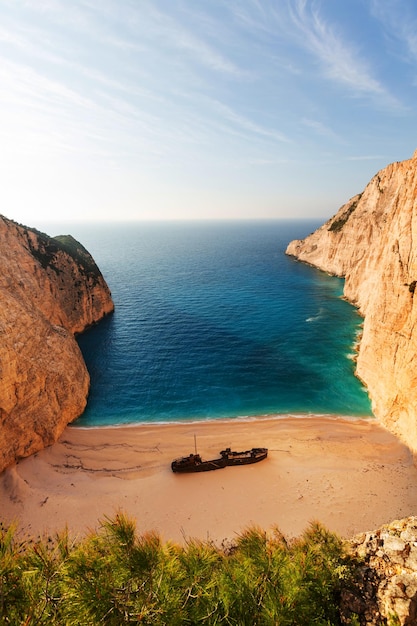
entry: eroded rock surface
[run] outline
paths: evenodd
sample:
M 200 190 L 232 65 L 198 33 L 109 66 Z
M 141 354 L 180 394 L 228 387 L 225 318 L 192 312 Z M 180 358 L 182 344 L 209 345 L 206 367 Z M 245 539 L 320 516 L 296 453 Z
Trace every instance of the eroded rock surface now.
M 343 590 L 341 606 L 342 623 L 351 624 L 354 615 L 362 626 L 383 626 L 387 625 L 412 626 L 417 625 L 417 516 L 395 521 L 376 530 L 356 536 L 350 543 L 350 550 L 353 556 L 362 562 L 357 569 L 355 581 L 351 588 Z
M 417 151 L 411 159 L 390 165 L 375 175 L 363 192 L 341 207 L 337 214 L 306 239 L 290 242 L 286 252 L 329 273 L 345 278 L 344 293 L 347 299 L 357 306 L 364 318 L 363 329 L 357 360 L 357 374 L 368 388 L 374 414 L 385 426 L 404 441 L 412 450 L 417 451 L 417 223 Z
M 56 441 L 66 425 L 78 417 L 85 408 L 89 387 L 89 375 L 74 335 L 84 330 L 112 311 L 114 307 L 109 289 L 90 254 L 70 236 L 54 238 L 17 224 L 0 216 L 0 456 L 0 471 L 21 457 L 31 454 Z

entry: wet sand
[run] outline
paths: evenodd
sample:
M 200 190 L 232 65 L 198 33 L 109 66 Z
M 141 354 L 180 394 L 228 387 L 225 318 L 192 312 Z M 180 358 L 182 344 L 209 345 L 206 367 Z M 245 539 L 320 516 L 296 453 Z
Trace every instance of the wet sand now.
M 267 530 L 276 526 L 289 537 L 299 535 L 314 519 L 345 538 L 396 519 L 417 514 L 417 473 L 412 453 L 374 420 L 316 417 L 257 418 L 252 420 L 232 420 L 92 429 L 68 427 L 56 444 L 6 470 L 0 477 L 1 518 L 3 522 L 17 521 L 21 536 L 54 533 L 67 525 L 71 532 L 80 536 L 100 526 L 100 520 L 121 510 L 136 519 L 138 531 L 156 530 L 164 540 L 182 541 L 192 537 L 212 540 L 219 544 L 224 540 L 229 541 L 248 526 L 258 525 Z M 244 467 L 229 467 L 211 472 L 183 475 L 173 474 L 169 465 L 173 459 L 194 452 L 194 434 L 197 440 L 198 451 L 204 459 L 216 458 L 220 450 L 226 447 L 241 451 L 255 446 L 269 447 L 268 460 Z

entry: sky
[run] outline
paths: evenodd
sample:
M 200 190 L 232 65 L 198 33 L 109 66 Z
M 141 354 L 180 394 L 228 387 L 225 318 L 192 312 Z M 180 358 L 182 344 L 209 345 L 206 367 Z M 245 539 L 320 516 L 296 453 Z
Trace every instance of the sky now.
M 377 171 L 390 163 L 410 158 L 417 147 L 417 2 L 411 0 L 0 0 L 0 214 L 32 227 L 45 220 L 82 221 L 117 221 L 121 220 L 327 218 L 365 186 Z

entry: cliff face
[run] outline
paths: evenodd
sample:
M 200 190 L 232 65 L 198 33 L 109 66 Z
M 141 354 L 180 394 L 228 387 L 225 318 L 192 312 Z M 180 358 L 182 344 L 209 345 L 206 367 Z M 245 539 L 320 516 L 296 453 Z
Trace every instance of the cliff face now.
M 375 415 L 384 425 L 409 445 L 413 450 L 417 450 L 417 248 L 417 151 L 410 160 L 390 165 L 375 175 L 363 192 L 341 207 L 337 214 L 306 239 L 290 242 L 286 252 L 325 271 L 345 278 L 344 293 L 347 299 L 357 306 L 364 318 L 363 331 L 357 361 L 357 374 L 367 386 Z
M 114 307 L 109 290 L 100 272 L 89 253 L 71 237 L 53 238 L 0 217 L 0 471 L 20 457 L 27 456 L 54 442 L 67 424 L 77 418 L 85 408 L 89 387 L 89 376 L 77 343 L 74 336 L 112 311 Z
M 352 619 L 355 614 L 359 624 L 369 626 L 393 625 L 404 626 L 417 624 L 417 517 L 411 517 L 401 520 L 397 520 L 374 531 L 358 535 L 350 541 L 349 552 L 361 564 L 356 569 L 353 580 L 350 585 L 342 590 L 340 607 L 342 624 L 352 624 Z

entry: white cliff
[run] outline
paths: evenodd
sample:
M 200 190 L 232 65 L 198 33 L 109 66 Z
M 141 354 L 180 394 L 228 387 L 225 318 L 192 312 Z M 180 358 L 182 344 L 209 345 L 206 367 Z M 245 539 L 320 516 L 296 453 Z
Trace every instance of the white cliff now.
M 329 273 L 345 278 L 344 296 L 357 307 L 364 318 L 363 331 L 357 361 L 357 374 L 368 388 L 375 416 L 390 430 L 417 451 L 417 211 L 417 151 L 411 159 L 389 165 L 374 176 L 363 192 L 341 207 L 337 214 L 306 239 L 290 242 L 286 252 Z
M 89 388 L 89 374 L 74 336 L 112 311 L 114 307 L 110 292 L 100 272 L 89 253 L 71 237 L 54 238 L 17 224 L 0 216 L 0 456 L 0 471 L 18 459 L 33 453 L 55 442 L 67 424 L 75 419 L 85 410 Z

